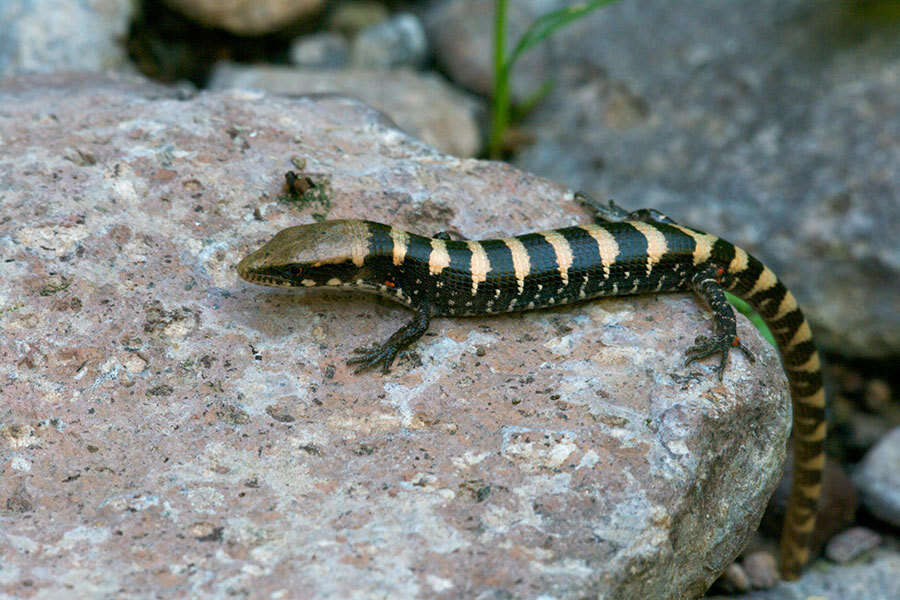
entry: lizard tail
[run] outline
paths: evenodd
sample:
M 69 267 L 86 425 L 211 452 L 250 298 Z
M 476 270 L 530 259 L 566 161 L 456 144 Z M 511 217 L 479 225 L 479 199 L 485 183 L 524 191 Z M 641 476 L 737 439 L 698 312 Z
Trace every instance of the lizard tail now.
M 819 354 L 814 343 L 810 327 L 795 298 L 770 269 L 748 254 L 745 268 L 735 274 L 734 293 L 746 301 L 761 315 L 775 337 L 789 381 L 793 405 L 793 478 L 781 540 L 780 572 L 785 580 L 797 579 L 801 570 L 810 558 L 810 539 L 815 526 L 825 463 L 824 441 L 826 433 L 825 394 Z

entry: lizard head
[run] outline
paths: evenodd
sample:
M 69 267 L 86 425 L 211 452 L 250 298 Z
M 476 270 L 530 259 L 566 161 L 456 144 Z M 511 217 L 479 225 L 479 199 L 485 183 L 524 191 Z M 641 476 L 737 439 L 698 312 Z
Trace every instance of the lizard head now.
M 354 281 L 363 269 L 365 257 L 368 251 L 368 231 L 364 222 L 356 220 L 335 220 L 286 228 L 278 233 L 260 248 L 246 256 L 237 266 L 238 273 L 243 279 L 255 283 L 277 287 L 339 286 Z

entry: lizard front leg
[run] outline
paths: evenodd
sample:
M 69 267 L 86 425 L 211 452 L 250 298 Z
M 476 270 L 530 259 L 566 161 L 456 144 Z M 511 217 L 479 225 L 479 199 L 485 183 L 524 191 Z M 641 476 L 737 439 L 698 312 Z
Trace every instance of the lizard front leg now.
M 426 303 L 415 308 L 415 315 L 411 320 L 393 334 L 384 343 L 357 348 L 352 352 L 356 355 L 347 361 L 347 365 L 356 365 L 355 374 L 382 363 L 382 372 L 387 373 L 399 352 L 412 344 L 423 336 L 429 327 L 431 314 L 430 308 Z

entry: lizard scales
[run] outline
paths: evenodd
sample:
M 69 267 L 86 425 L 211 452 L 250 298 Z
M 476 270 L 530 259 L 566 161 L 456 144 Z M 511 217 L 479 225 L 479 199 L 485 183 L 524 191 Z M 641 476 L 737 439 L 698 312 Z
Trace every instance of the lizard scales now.
M 781 542 L 781 571 L 784 578 L 795 579 L 809 558 L 809 543 L 815 523 L 825 461 L 825 397 L 819 358 L 809 326 L 794 297 L 768 267 L 742 249 L 718 237 L 680 225 L 651 208 L 628 213 L 614 204 L 600 205 L 582 196 L 581 200 L 595 208 L 597 223 L 489 240 L 452 240 L 445 232 L 429 238 L 383 224 L 360 220 L 336 220 L 287 228 L 239 263 L 237 272 L 248 281 L 278 287 L 336 287 L 360 289 L 384 295 L 412 308 L 416 316 L 382 344 L 358 349 L 349 362 L 363 369 L 381 364 L 386 372 L 399 351 L 422 337 L 433 316 L 468 316 L 536 309 L 599 297 L 694 290 L 714 311 L 716 334 L 710 339 L 701 338 L 687 352 L 688 362 L 721 353 L 718 374 L 721 379 L 729 349 L 738 348 L 752 357 L 737 338 L 734 314 L 723 293 L 725 289 L 746 301 L 762 316 L 774 334 L 790 384 L 793 403 L 794 476 Z

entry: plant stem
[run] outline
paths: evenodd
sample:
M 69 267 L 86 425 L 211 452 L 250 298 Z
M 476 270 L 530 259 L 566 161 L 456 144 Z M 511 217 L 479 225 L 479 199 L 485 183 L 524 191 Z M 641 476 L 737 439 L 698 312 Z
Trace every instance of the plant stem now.
M 489 157 L 496 160 L 500 158 L 501 152 L 502 137 L 508 125 L 509 117 L 509 80 L 505 58 L 505 39 L 507 0 L 496 0 L 495 5 L 494 52 L 494 95 L 492 106 L 491 131 L 489 141 Z
M 494 42 L 494 91 L 491 110 L 492 119 L 488 150 L 490 159 L 501 159 L 503 139 L 510 122 L 510 81 L 512 68 L 521 55 L 545 40 L 559 29 L 583 17 L 598 8 L 619 0 L 594 0 L 573 4 L 545 14 L 536 19 L 518 40 L 514 48 L 507 57 L 505 40 L 506 26 L 507 0 L 495 0 Z M 545 86 L 536 98 L 540 98 L 549 89 Z

